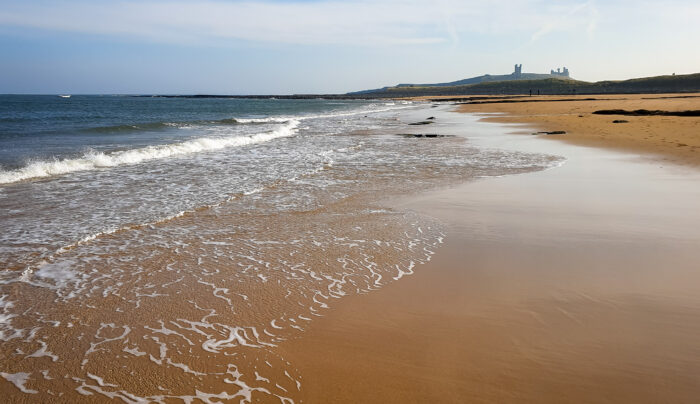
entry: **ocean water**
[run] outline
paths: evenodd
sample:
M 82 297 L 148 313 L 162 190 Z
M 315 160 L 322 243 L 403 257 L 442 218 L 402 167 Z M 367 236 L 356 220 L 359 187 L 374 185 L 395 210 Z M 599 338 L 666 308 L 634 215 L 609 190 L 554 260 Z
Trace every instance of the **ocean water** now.
M 200 207 L 217 204 L 239 195 L 252 193 L 276 181 L 288 180 L 320 169 L 330 160 L 334 145 L 308 142 L 298 150 L 287 149 L 294 141 L 293 137 L 309 137 L 319 133 L 331 134 L 342 126 L 351 127 L 353 118 L 371 111 L 390 110 L 391 106 L 361 102 L 238 100 L 76 96 L 66 99 L 54 96 L 3 96 L 0 103 L 0 205 L 7 214 L 3 219 L 4 230 L 0 236 L 1 265 L 30 262 L 43 254 L 123 227 L 160 221 Z
M 32 400 L 90 401 L 116 399 L 126 402 L 203 402 L 261 400 L 293 403 L 303 386 L 303 376 L 276 351 L 284 341 L 302 335 L 308 323 L 343 296 L 370 292 L 413 273 L 436 252 L 444 237 L 439 223 L 425 217 L 384 207 L 383 199 L 485 176 L 514 174 L 547 168 L 559 161 L 554 156 L 476 149 L 463 136 L 415 137 L 411 135 L 440 133 L 445 108 L 418 103 L 377 101 L 206 99 L 115 96 L 0 96 L 0 353 L 0 392 L 17 401 L 30 394 Z M 438 114 L 437 123 L 418 127 L 408 124 Z

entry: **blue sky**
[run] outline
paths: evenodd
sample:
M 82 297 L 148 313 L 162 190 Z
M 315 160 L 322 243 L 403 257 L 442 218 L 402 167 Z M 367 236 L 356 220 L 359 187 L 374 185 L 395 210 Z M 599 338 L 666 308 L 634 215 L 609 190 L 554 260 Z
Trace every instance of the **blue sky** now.
M 524 72 L 547 72 L 552 68 L 567 66 L 575 78 L 589 81 L 700 72 L 700 54 L 697 43 L 700 36 L 700 3 L 696 0 L 663 1 L 479 0 L 238 1 L 84 0 L 41 1 L 0 1 L 0 93 L 195 93 L 250 94 L 322 93 L 344 92 L 408 82 L 443 82 L 484 74 L 510 73 L 515 63 L 522 63 Z

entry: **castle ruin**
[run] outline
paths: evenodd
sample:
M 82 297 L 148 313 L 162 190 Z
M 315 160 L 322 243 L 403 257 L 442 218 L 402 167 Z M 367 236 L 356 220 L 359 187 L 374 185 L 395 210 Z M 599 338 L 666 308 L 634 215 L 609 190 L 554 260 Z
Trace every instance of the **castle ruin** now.
M 550 74 L 552 75 L 566 77 L 570 77 L 569 72 L 569 70 L 565 67 L 562 68 L 564 69 L 557 68 L 557 70 L 556 71 L 552 69 Z
M 552 69 L 549 75 L 555 76 L 566 77 L 570 77 L 570 73 L 567 67 L 557 68 L 556 70 Z M 515 64 L 513 73 L 510 74 L 513 79 L 520 79 L 524 78 L 522 70 L 522 64 Z M 529 74 L 528 72 L 528 77 L 533 78 L 539 76 L 544 76 L 547 74 Z
M 522 75 L 522 64 L 518 65 L 519 64 L 515 64 L 514 72 L 511 74 L 516 78 L 520 78 Z

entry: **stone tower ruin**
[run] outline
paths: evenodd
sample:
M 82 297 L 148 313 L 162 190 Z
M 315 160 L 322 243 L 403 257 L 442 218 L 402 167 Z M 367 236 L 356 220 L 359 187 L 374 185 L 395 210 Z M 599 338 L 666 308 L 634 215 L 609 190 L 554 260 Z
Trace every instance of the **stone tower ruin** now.
M 512 75 L 517 78 L 520 78 L 522 75 L 522 64 L 518 65 L 519 64 L 515 64 L 514 71 Z
M 562 68 L 564 69 L 557 68 L 557 70 L 556 71 L 552 69 L 550 74 L 553 75 L 565 77 L 570 77 L 570 75 L 569 70 L 565 67 Z

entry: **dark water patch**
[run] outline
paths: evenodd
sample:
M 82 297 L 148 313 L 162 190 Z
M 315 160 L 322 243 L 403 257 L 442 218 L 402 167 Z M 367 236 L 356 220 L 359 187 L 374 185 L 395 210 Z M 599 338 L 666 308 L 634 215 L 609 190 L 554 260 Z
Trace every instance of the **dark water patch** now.
M 83 129 L 81 132 L 88 133 L 107 133 L 130 132 L 134 131 L 155 130 L 166 128 L 169 126 L 175 126 L 175 124 L 170 125 L 165 122 L 157 122 L 153 123 L 131 124 L 127 124 L 108 126 L 101 126 Z
M 210 125 L 216 125 L 220 126 L 227 125 L 257 125 L 275 123 L 281 123 L 284 121 L 270 121 L 250 119 L 240 120 L 233 118 L 227 118 L 218 120 L 197 120 L 187 121 L 165 122 L 153 122 L 130 124 L 125 124 L 106 126 L 100 126 L 82 129 L 82 132 L 91 133 L 113 133 L 124 132 L 143 131 L 185 127 L 191 125 L 205 126 Z

